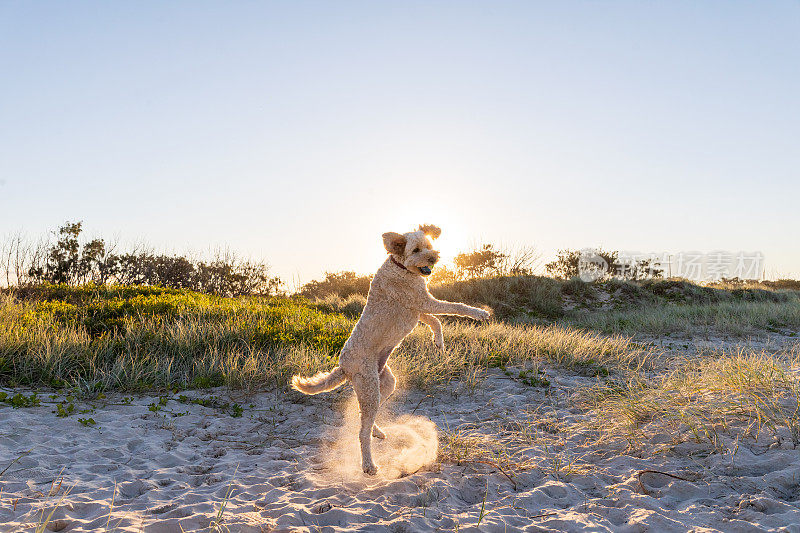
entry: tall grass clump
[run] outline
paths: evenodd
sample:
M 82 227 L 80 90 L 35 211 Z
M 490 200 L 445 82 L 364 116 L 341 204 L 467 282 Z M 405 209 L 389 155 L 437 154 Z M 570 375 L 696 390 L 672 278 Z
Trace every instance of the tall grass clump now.
M 451 322 L 444 325 L 446 349 L 444 354 L 433 346 L 427 328 L 418 327 L 392 355 L 392 364 L 409 384 L 423 387 L 431 383 L 446 382 L 476 368 L 502 368 L 509 365 L 527 362 L 546 362 L 581 374 L 606 376 L 611 372 L 626 372 L 648 367 L 659 357 L 659 353 L 650 348 L 639 345 L 624 337 L 608 337 L 560 326 L 512 325 L 499 322 L 476 326 L 468 323 Z
M 798 360 L 792 356 L 736 351 L 709 357 L 688 359 L 668 373 L 657 378 L 647 379 L 640 375 L 621 382 L 599 385 L 585 393 L 586 403 L 596 411 L 595 428 L 604 441 L 625 441 L 630 448 L 638 448 L 657 435 L 667 435 L 674 444 L 691 439 L 721 448 L 726 438 L 755 437 L 763 430 L 790 440 L 793 446 L 800 444 L 800 384 Z
M 330 313 L 340 313 L 351 318 L 359 318 L 366 304 L 366 297 L 360 294 L 352 294 L 344 298 L 336 294 L 331 293 L 323 297 L 313 300 L 313 306 L 322 311 Z

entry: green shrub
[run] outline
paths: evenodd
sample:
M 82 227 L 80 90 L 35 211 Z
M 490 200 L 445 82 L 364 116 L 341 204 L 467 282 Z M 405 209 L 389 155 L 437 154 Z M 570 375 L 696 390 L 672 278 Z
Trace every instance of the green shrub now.
M 334 295 L 345 299 L 353 295 L 367 296 L 371 282 L 372 276 L 362 276 L 350 271 L 336 273 L 326 272 L 324 280 L 314 280 L 302 286 L 299 294 L 310 299 L 319 299 L 324 298 L 330 295 Z

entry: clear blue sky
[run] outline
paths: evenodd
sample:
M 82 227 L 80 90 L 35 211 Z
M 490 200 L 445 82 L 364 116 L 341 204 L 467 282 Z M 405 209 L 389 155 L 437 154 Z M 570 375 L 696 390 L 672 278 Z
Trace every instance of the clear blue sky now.
M 372 271 L 383 259 L 381 232 L 409 230 L 419 222 L 441 223 L 445 257 L 479 240 L 536 245 L 547 256 L 557 248 L 591 246 L 644 251 L 761 250 L 767 258 L 767 274 L 800 276 L 800 148 L 800 4 L 796 2 L 496 2 L 435 2 L 0 2 L 0 234 L 20 229 L 37 236 L 67 220 L 83 220 L 89 234 L 145 241 L 168 251 L 202 250 L 225 243 L 238 252 L 269 260 L 282 278 L 306 281 L 328 270 Z

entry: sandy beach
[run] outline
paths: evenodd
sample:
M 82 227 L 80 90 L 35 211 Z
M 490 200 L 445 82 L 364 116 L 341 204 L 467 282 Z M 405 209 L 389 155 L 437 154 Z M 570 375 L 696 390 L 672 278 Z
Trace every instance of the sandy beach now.
M 125 531 L 172 532 L 204 530 L 255 531 L 612 531 L 616 532 L 671 531 L 800 531 L 800 464 L 790 436 L 762 431 L 749 439 L 721 435 L 716 449 L 669 434 L 657 435 L 636 452 L 617 442 L 598 443 L 586 421 L 590 415 L 575 402 L 576 393 L 598 379 L 559 369 L 544 368 L 550 387 L 533 387 L 519 381 L 514 372 L 491 368 L 476 380 L 464 380 L 433 391 L 401 390 L 390 400 L 381 420 L 389 438 L 375 443 L 379 475 L 371 478 L 360 472 L 356 435 L 357 409 L 349 386 L 324 396 L 306 397 L 282 387 L 246 393 L 219 388 L 156 396 L 111 395 L 91 402 L 74 402 L 74 411 L 64 418 L 54 413 L 63 398 L 40 393 L 41 406 L 18 408 L 0 406 L 0 502 L 0 531 L 31 531 L 47 522 L 45 531 Z M 477 444 L 496 454 L 478 457 L 468 451 Z

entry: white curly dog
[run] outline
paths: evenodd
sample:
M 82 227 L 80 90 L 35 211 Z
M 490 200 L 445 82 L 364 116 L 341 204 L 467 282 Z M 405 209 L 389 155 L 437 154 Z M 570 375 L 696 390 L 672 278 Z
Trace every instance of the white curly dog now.
M 356 393 L 361 413 L 360 439 L 363 471 L 371 476 L 378 472 L 371 455 L 371 436 L 385 439 L 385 434 L 375 423 L 379 407 L 395 390 L 396 378 L 386 363 L 391 353 L 420 321 L 432 329 L 435 346 L 444 349 L 441 323 L 434 315 L 457 315 L 485 321 L 491 316 L 487 311 L 459 303 L 446 302 L 434 298 L 427 289 L 426 278 L 438 260 L 440 254 L 433 249 L 432 240 L 439 237 L 441 230 L 434 225 L 421 225 L 417 231 L 401 234 L 390 232 L 383 234 L 384 246 L 390 255 L 376 273 L 371 283 L 365 308 L 340 354 L 338 367 L 329 372 L 324 372 L 308 378 L 297 375 L 292 377 L 292 388 L 307 394 L 317 394 L 335 389 L 349 379 Z

